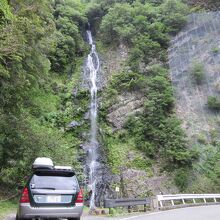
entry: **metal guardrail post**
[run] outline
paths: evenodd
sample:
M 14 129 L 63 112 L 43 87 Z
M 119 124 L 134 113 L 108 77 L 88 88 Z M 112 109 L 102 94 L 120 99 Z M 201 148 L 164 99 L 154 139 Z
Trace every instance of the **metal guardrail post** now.
M 153 204 L 153 209 L 157 211 L 159 211 L 158 199 L 157 198 L 152 200 Z

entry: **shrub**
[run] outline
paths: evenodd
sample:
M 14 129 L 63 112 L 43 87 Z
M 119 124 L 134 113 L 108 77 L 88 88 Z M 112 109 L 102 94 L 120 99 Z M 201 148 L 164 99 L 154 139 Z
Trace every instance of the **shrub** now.
M 124 70 L 124 72 L 113 75 L 112 79 L 110 83 L 110 87 L 112 88 L 116 88 L 118 92 L 125 90 L 128 91 L 139 90 L 145 88 L 145 81 L 143 76 L 139 74 L 131 72 L 125 72 Z
M 193 78 L 197 84 L 201 84 L 203 81 L 205 77 L 205 68 L 203 64 L 198 62 L 194 62 L 192 66 L 192 70 L 191 70 Z
M 161 4 L 160 9 L 162 18 L 164 23 L 167 27 L 169 32 L 173 34 L 174 34 L 181 30 L 182 26 L 183 28 L 187 20 L 186 16 L 188 12 L 189 11 L 187 6 L 180 0 L 165 0 L 163 4 Z
M 174 181 L 176 185 L 179 189 L 180 191 L 184 191 L 187 188 L 188 184 L 188 172 L 184 169 L 180 169 L 178 170 L 177 171 L 175 175 L 174 180 Z
M 208 99 L 207 103 L 209 108 L 213 110 L 220 110 L 220 98 L 218 97 L 213 96 L 209 96 Z

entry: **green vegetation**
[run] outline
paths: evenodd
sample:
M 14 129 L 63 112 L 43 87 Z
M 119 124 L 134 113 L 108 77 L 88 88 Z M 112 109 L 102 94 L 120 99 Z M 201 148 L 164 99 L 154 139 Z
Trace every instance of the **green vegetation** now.
M 189 171 L 184 169 L 180 169 L 176 171 L 174 179 L 175 183 L 178 187 L 181 190 L 179 191 L 183 191 L 187 189 L 188 185 L 188 181 L 189 181 L 188 177 L 189 175 Z
M 194 62 L 192 65 L 191 70 L 193 78 L 197 84 L 201 84 L 204 80 L 205 76 L 205 69 L 204 64 L 198 62 Z
M 183 131 L 180 125 L 180 121 L 175 117 L 173 109 L 174 105 L 174 99 L 166 65 L 168 43 L 171 35 L 176 33 L 185 25 L 188 8 L 182 1 L 170 0 L 155 3 L 148 1 L 120 1 L 108 3 L 105 1 L 101 3 L 97 2 L 101 6 L 107 8 L 106 14 L 99 17 L 100 29 L 97 34 L 105 44 L 125 44 L 129 49 L 129 58 L 126 64 L 126 69 L 121 72 L 113 74 L 103 94 L 103 102 L 100 111 L 100 122 L 107 124 L 106 116 L 111 106 L 117 102 L 117 96 L 126 92 L 137 92 L 145 98 L 144 109 L 143 113 L 139 113 L 128 118 L 123 129 L 112 133 L 104 126 L 102 126 L 105 132 L 102 136 L 103 142 L 107 150 L 109 162 L 114 172 L 120 172 L 121 163 L 127 155 L 127 149 L 135 149 L 145 154 L 144 159 L 137 156 L 135 156 L 131 166 L 138 169 L 143 169 L 148 171 L 150 176 L 152 173 L 152 166 L 157 160 L 162 166 L 162 168 L 172 172 L 177 168 L 176 185 L 181 182 L 180 190 L 184 190 L 186 186 L 182 184 L 183 175 L 186 179 L 188 176 L 181 173 L 181 169 L 186 171 L 192 166 L 192 162 L 198 157 L 198 152 L 190 149 Z M 129 168 L 129 163 L 123 166 Z M 132 145 L 132 148 L 127 147 Z
M 165 0 L 163 4 L 156 5 L 149 3 L 141 3 L 138 1 L 134 1 L 131 3 L 128 1 L 124 3 L 116 3 L 109 9 L 107 14 L 103 17 L 100 28 L 100 32 L 102 33 L 102 38 L 104 42 L 109 43 L 116 41 L 122 41 L 129 44 L 135 43 L 134 40 L 140 36 L 144 34 L 155 42 L 159 41 L 164 44 L 168 39 L 166 33 L 175 33 L 181 29 L 186 22 L 187 6 L 180 1 L 172 0 Z
M 129 51 L 128 58 L 124 64 L 124 69 L 112 74 L 104 91 L 100 92 L 102 99 L 99 118 L 100 126 L 100 141 L 106 151 L 108 163 L 114 173 L 119 174 L 123 168 L 133 168 L 146 171 L 149 177 L 153 175 L 153 167 L 157 162 L 161 169 L 173 173 L 174 181 L 182 191 L 186 189 L 188 182 L 188 175 L 193 163 L 198 157 L 198 152 L 190 148 L 179 121 L 175 116 L 174 107 L 174 98 L 167 68 L 167 50 L 170 37 L 179 32 L 186 22 L 186 16 L 189 10 L 184 1 L 178 0 L 113 0 L 96 0 L 92 1 L 68 0 L 37 0 L 18 0 L 12 1 L 0 0 L 0 96 L 0 189 L 15 191 L 17 185 L 24 184 L 25 176 L 30 173 L 31 164 L 37 156 L 49 156 L 57 163 L 73 165 L 78 174 L 82 174 L 82 167 L 78 159 L 84 153 L 77 147 L 86 140 L 85 133 L 89 128 L 89 123 L 83 118 L 89 107 L 89 92 L 81 88 L 79 83 L 84 57 L 90 48 L 84 43 L 85 30 L 90 22 L 92 30 L 97 39 L 99 48 L 106 52 L 108 47 L 117 47 L 121 44 L 126 46 Z M 128 117 L 123 129 L 114 131 L 107 121 L 107 115 L 111 106 L 116 102 L 119 95 L 137 93 L 144 99 L 143 111 Z M 204 167 L 212 166 L 204 175 L 218 184 L 219 171 L 217 162 L 212 162 L 220 156 L 216 153 Z M 198 84 L 204 80 L 204 66 L 197 62 L 192 69 L 193 77 Z M 217 97 L 208 97 L 208 105 L 211 109 L 219 110 L 220 102 Z M 77 121 L 77 126 L 73 128 L 69 126 L 71 121 Z M 10 203 L 5 203 L 5 210 L 11 207 Z
M 191 182 L 189 187 L 188 190 L 192 191 L 190 192 L 203 193 L 203 192 L 210 193 L 218 193 L 220 189 L 220 177 L 219 179 L 220 173 L 220 146 L 219 141 L 217 144 L 213 145 L 199 145 L 198 148 L 200 149 L 202 157 L 202 160 L 201 160 L 194 164 L 194 176 L 192 176 Z
M 11 12 L 10 7 L 7 0 L 2 0 L 0 3 L 0 23 L 5 22 L 3 21 L 11 20 L 13 18 L 13 14 Z
M 209 96 L 207 102 L 208 106 L 210 109 L 219 111 L 220 109 L 220 98 L 215 96 Z
M 1 108 L 0 113 L 0 188 L 4 188 L 4 190 L 15 191 L 17 185 L 23 184 L 25 180 L 24 176 L 29 174 L 32 162 L 38 156 L 50 156 L 56 163 L 73 165 L 78 173 L 82 169 L 80 163 L 76 160 L 80 153 L 78 146 L 82 142 L 82 138 L 79 134 L 89 126 L 85 123 L 81 124 L 77 129 L 68 128 L 68 124 L 73 120 L 80 121 L 87 107 L 88 97 L 85 93 L 79 91 L 75 97 L 72 92 L 73 88 L 78 91 L 77 84 L 81 73 L 81 69 L 84 53 L 87 49 L 82 37 L 87 21 L 84 5 L 79 1 L 36 1 L 27 0 L 23 1 L 12 1 L 9 5 L 8 1 L 1 1 L 0 6 L 0 83 L 1 90 L 0 97 Z
M 13 211 L 14 213 L 17 208 L 17 201 L 9 201 L 1 202 L 0 200 L 0 208 L 1 206 L 0 211 L 0 219 L 5 219 L 6 215 L 12 213 Z
M 120 174 L 121 170 L 126 167 L 131 168 L 137 168 L 141 170 L 145 170 L 146 171 L 151 175 L 152 171 L 151 170 L 152 165 L 150 160 L 145 157 L 136 149 L 134 141 L 131 137 L 127 135 L 127 131 L 123 130 L 115 134 L 111 131 L 111 127 L 109 127 L 104 124 L 102 126 L 102 139 L 103 145 L 108 154 L 108 163 L 111 168 L 112 172 L 115 174 Z
M 216 54 L 215 55 L 219 53 L 220 49 L 218 47 L 214 47 L 214 49 L 213 47 L 211 51 L 214 53 L 212 54 Z

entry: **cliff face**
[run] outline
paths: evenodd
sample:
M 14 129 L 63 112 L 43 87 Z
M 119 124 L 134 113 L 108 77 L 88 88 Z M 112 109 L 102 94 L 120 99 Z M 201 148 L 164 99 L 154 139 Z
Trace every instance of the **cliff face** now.
M 169 49 L 169 62 L 170 70 L 174 93 L 176 97 L 176 113 L 181 120 L 183 127 L 186 132 L 191 148 L 196 148 L 200 155 L 200 159 L 194 163 L 192 171 L 194 175 L 193 179 L 190 181 L 190 185 L 188 190 L 202 192 L 211 192 L 218 191 L 219 179 L 218 175 L 219 171 L 219 148 L 220 130 L 219 123 L 220 119 L 219 106 L 219 92 L 220 76 L 219 72 L 220 68 L 220 42 L 219 38 L 220 32 L 220 23 L 219 25 L 220 12 L 209 12 L 189 15 L 188 23 L 184 29 L 171 41 L 171 45 Z
M 136 91 L 128 92 L 124 91 L 115 98 L 114 104 L 109 107 L 107 115 L 107 121 L 116 129 L 122 129 L 124 124 L 129 116 L 139 113 L 143 112 L 143 107 L 145 98 L 140 92 Z M 129 50 L 128 47 L 123 44 L 120 44 L 119 47 L 109 50 L 106 54 L 102 54 L 101 56 L 103 60 L 101 71 L 102 79 L 102 83 L 107 88 L 113 74 L 118 73 L 125 71 L 130 72 L 129 68 L 126 63 L 128 59 Z
M 134 115 L 138 113 L 142 113 L 143 111 L 143 107 L 145 98 L 144 98 L 142 94 L 136 92 L 132 92 L 132 93 L 125 92 L 125 93 L 117 97 L 116 103 L 112 106 L 109 108 L 109 112 L 107 116 L 107 120 L 117 129 L 121 129 L 128 118 L 130 116 Z
M 106 162 L 114 175 L 108 174 L 109 180 L 108 187 L 111 191 L 110 196 L 114 196 L 114 187 L 120 185 L 121 191 L 121 196 L 147 196 L 152 194 L 177 192 L 176 184 L 181 191 L 188 190 L 188 183 L 193 182 L 194 171 L 193 167 L 200 154 L 201 150 L 197 151 L 194 145 L 203 142 L 203 149 L 207 148 L 206 144 L 214 144 L 218 128 L 218 113 L 212 109 L 207 104 L 210 97 L 218 102 L 219 83 L 218 74 L 219 53 L 218 36 L 219 32 L 218 13 L 194 14 L 186 17 L 190 9 L 182 1 L 166 1 L 159 6 L 136 4 L 113 4 L 106 15 L 99 17 L 100 27 L 96 32 L 98 50 L 101 66 L 98 76 L 97 82 L 99 90 L 99 142 L 102 147 L 102 155 L 106 158 Z M 189 20 L 187 26 L 169 43 L 171 34 L 177 34 Z M 84 80 L 85 88 L 88 88 L 88 75 L 85 71 Z M 139 34 L 135 34 L 137 21 L 141 29 Z M 168 48 L 170 71 L 167 67 L 167 50 Z M 141 7 L 146 7 L 143 11 L 143 16 L 140 20 Z M 155 14 L 146 15 L 146 11 L 152 12 L 155 8 Z M 185 139 L 185 129 L 189 142 Z M 183 129 L 180 127 L 181 121 Z M 173 91 L 171 84 L 172 79 Z
M 171 41 L 168 51 L 169 57 L 170 75 L 173 87 L 173 91 L 175 96 L 175 113 L 181 120 L 183 129 L 186 131 L 191 148 L 196 145 L 200 146 L 199 151 L 203 158 L 194 164 L 194 168 L 191 172 L 196 172 L 195 176 L 199 176 L 197 172 L 207 166 L 207 162 L 214 151 L 214 146 L 219 138 L 219 125 L 220 117 L 219 112 L 212 109 L 208 106 L 208 101 L 209 97 L 219 97 L 220 87 L 220 77 L 219 73 L 220 65 L 220 43 L 219 39 L 220 27 L 219 22 L 220 12 L 208 12 L 210 13 L 193 14 L 188 17 L 188 22 L 184 29 L 175 37 Z M 124 196 L 140 196 L 142 192 L 146 195 L 157 194 L 161 192 L 166 193 L 174 193 L 179 190 L 174 186 L 173 181 L 174 176 L 161 171 L 162 164 L 159 157 L 148 167 L 135 163 L 138 161 L 148 161 L 144 154 L 133 147 L 134 143 L 125 144 L 122 136 L 126 133 L 125 124 L 130 115 L 134 118 L 139 115 L 143 114 L 144 108 L 144 104 L 147 100 L 143 93 L 134 90 L 133 92 L 124 91 L 116 95 L 113 104 L 107 108 L 106 121 L 111 131 L 110 136 L 115 137 L 120 136 L 120 141 L 114 139 L 109 145 L 107 151 L 107 155 L 113 159 L 109 162 L 110 166 L 119 158 L 124 161 L 118 164 L 120 172 L 111 179 L 113 184 L 121 183 Z M 127 65 L 128 51 L 125 46 L 122 46 L 102 56 L 103 60 L 102 73 L 105 77 L 105 81 L 104 94 L 110 83 L 112 74 L 125 71 L 129 73 L 129 68 Z M 195 179 L 189 181 L 191 186 L 197 184 Z M 201 79 L 196 76 L 196 72 L 199 72 Z M 213 145 L 213 150 L 207 147 L 211 144 Z M 198 186 L 193 186 L 195 190 L 198 190 Z M 121 156 L 114 156 L 114 153 Z
M 114 191 L 115 186 L 120 186 L 120 192 L 118 196 L 123 197 L 135 197 L 155 195 L 161 193 L 175 193 L 179 191 L 172 181 L 173 177 L 165 172 L 161 172 L 161 167 L 157 162 L 152 165 L 150 161 L 145 157 L 144 153 L 137 149 L 132 140 L 128 143 L 123 142 L 124 135 L 123 132 L 126 132 L 125 125 L 130 116 L 134 118 L 138 115 L 142 115 L 144 110 L 144 104 L 146 100 L 144 93 L 137 90 L 129 91 L 124 90 L 116 95 L 112 105 L 108 106 L 105 116 L 105 123 L 100 124 L 100 132 L 103 139 L 110 136 L 110 141 L 105 142 L 105 140 L 101 140 L 102 149 L 104 149 L 103 153 L 107 158 L 107 166 L 110 166 L 114 174 L 108 174 L 109 183 L 110 183 L 108 190 L 109 190 L 108 197 L 117 197 Z M 131 71 L 127 63 L 128 59 L 129 49 L 125 45 L 121 45 L 118 47 L 109 49 L 107 53 L 100 52 L 100 56 L 102 61 L 100 74 L 103 81 L 102 94 L 100 98 L 100 108 L 102 108 L 103 102 L 106 102 L 105 94 L 109 87 L 114 74 Z M 106 131 L 106 126 L 108 127 L 108 131 Z
M 193 14 L 189 16 L 188 24 L 171 42 L 171 46 L 169 50 L 169 62 L 174 91 L 176 98 L 176 112 L 179 117 L 183 121 L 183 125 L 190 139 L 194 142 L 203 141 L 203 142 L 212 143 L 212 132 L 219 133 L 219 124 L 220 116 L 217 111 L 210 110 L 207 103 L 208 101 L 208 97 L 218 97 L 219 93 L 220 75 L 219 76 L 220 60 L 220 42 L 219 38 L 220 28 L 219 20 L 220 16 L 220 12 L 211 12 L 209 13 Z M 195 67 L 199 65 L 200 67 L 200 73 L 202 78 L 201 82 L 197 82 L 195 78 Z

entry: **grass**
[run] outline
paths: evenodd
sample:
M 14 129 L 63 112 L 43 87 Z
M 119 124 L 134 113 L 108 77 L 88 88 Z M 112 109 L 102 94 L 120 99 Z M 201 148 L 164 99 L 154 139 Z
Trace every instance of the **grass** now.
M 12 201 L 0 202 L 0 220 L 4 220 L 7 215 L 11 213 L 15 213 L 17 208 L 17 201 L 13 200 Z
M 102 121 L 101 123 L 100 121 L 100 126 L 102 129 L 102 142 L 104 143 L 105 149 L 107 153 L 108 163 L 110 167 L 112 172 L 115 174 L 120 174 L 123 167 L 125 167 L 128 169 L 134 169 L 146 171 L 151 177 L 153 175 L 152 170 L 152 161 L 147 158 L 143 156 L 142 152 L 136 148 L 135 144 L 135 140 L 131 137 L 128 136 L 125 130 L 114 132 L 113 132 L 111 128 Z

